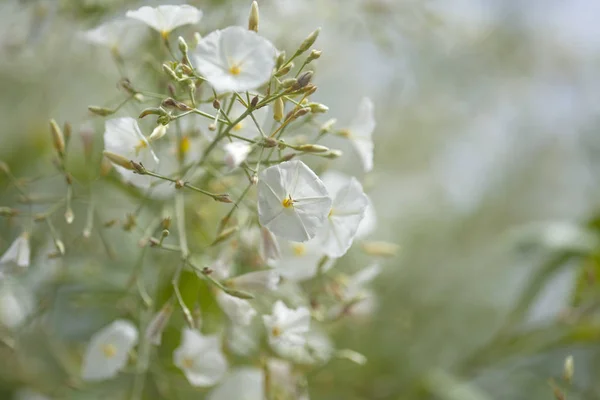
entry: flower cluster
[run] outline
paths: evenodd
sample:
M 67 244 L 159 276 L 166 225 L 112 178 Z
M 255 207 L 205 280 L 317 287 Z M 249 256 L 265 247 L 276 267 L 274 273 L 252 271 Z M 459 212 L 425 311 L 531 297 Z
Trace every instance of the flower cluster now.
M 117 318 L 92 336 L 83 357 L 80 378 L 87 382 L 108 380 L 129 367 L 130 355 L 136 353 L 134 396 L 141 396 L 145 374 L 155 370 L 149 363 L 176 368 L 192 387 L 214 387 L 207 397 L 214 400 L 238 398 L 241 389 L 247 399 L 280 398 L 307 398 L 305 379 L 294 366 L 322 365 L 335 356 L 361 360 L 361 356 L 347 349 L 337 349 L 326 334 L 329 322 L 371 311 L 374 301 L 367 286 L 380 270 L 376 264 L 348 277 L 331 272 L 337 260 L 347 254 L 355 241 L 373 233 L 376 218 L 372 204 L 359 179 L 331 169 L 332 163 L 345 154 L 324 144 L 331 138 L 349 140 L 366 174 L 373 168 L 374 106 L 368 98 L 357 101 L 356 118 L 344 127 L 337 128 L 335 119 L 320 121 L 328 107 L 313 100 L 317 89 L 311 68 L 322 52 L 312 48 L 320 32 L 315 29 L 289 56 L 259 34 L 258 4 L 252 2 L 248 27 L 232 26 L 203 35 L 193 30 L 193 45 L 183 29 L 202 29 L 202 11 L 188 5 L 142 7 L 81 35 L 91 43 L 109 46 L 122 75 L 118 85 L 126 97 L 115 107 L 88 106 L 92 116 L 104 118 L 103 155 L 99 176 L 139 201 L 135 211 L 128 214 L 121 226 L 134 236 L 139 226 L 146 225 L 138 241 L 143 250 L 130 279 L 138 288 L 136 302 L 144 312 Z M 155 57 L 162 60 L 161 68 L 151 67 L 149 83 L 127 74 L 126 64 L 135 62 L 144 24 L 160 34 L 153 33 Z M 1 256 L 2 274 L 15 273 L 8 266 L 28 267 L 30 259 L 29 231 L 24 232 Z M 72 183 L 65 159 L 69 146 L 70 128 L 51 121 L 51 132 L 60 172 Z M 169 279 L 155 281 L 156 296 L 146 289 L 143 275 L 146 252 L 156 252 L 156 261 Z M 44 216 L 53 234 L 57 258 L 65 254 L 65 246 L 52 229 L 50 214 Z M 377 257 L 387 255 L 373 243 L 362 247 L 367 255 Z M 97 229 L 91 217 L 82 235 L 89 239 Z M 173 355 L 167 360 L 154 356 L 154 346 Z M 75 218 L 67 197 L 65 217 L 69 225 Z M 194 215 L 203 225 L 197 229 Z M 125 113 L 126 106 L 136 114 Z M 172 36 L 179 29 L 183 36 Z M 92 200 L 89 215 L 94 215 Z

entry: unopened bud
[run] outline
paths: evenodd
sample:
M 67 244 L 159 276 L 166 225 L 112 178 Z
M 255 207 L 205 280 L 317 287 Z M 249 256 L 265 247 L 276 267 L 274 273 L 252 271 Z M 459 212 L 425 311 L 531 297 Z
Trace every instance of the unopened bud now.
M 72 133 L 72 127 L 70 123 L 66 121 L 63 127 L 63 134 L 65 142 L 66 143 L 68 143 L 71 137 Z
M 223 230 L 216 238 L 212 244 L 213 246 L 226 240 L 233 236 L 233 235 L 239 231 L 239 227 L 237 226 L 233 226 L 235 227 L 230 227 Z
M 162 227 L 164 230 L 168 230 L 170 228 L 171 224 L 171 218 L 169 217 L 164 217 L 161 223 Z
M 175 188 L 177 189 L 181 189 L 185 186 L 185 182 L 183 180 L 179 179 L 180 180 L 175 181 Z
M 163 64 L 162 67 L 163 71 L 172 78 L 176 80 L 179 80 L 179 78 L 173 69 L 166 64 Z
M 392 257 L 396 255 L 398 251 L 398 245 L 392 243 L 380 241 L 375 241 L 373 242 L 364 242 L 361 246 L 363 251 L 367 254 L 372 256 L 387 257 Z
M 120 166 L 129 170 L 134 170 L 131 160 L 127 158 L 112 152 L 108 151 L 104 150 L 106 151 L 103 151 L 103 155 L 110 161 L 114 164 Z
M 137 94 L 137 92 L 132 85 L 130 80 L 128 78 L 124 78 L 119 81 L 119 86 L 128 93 L 128 94 L 133 95 Z
M 307 59 L 307 63 L 320 58 L 322 53 L 322 51 L 313 49 Z
M 161 106 L 169 108 L 175 108 L 181 111 L 188 111 L 192 110 L 192 108 L 186 104 L 182 102 L 173 99 L 173 98 L 169 97 L 169 98 L 164 99 L 161 104 Z
M 254 299 L 254 295 L 250 293 L 240 290 L 233 289 L 229 288 L 224 288 L 224 292 L 227 294 L 238 298 L 247 300 Z
M 286 53 L 285 51 L 281 51 L 278 55 L 276 62 L 276 66 L 275 67 L 277 71 L 284 63 L 286 59 Z
M 216 124 L 212 123 L 210 125 L 209 123 L 208 129 L 211 131 L 215 131 L 217 128 Z
M 282 158 L 282 162 L 289 161 L 295 157 L 296 155 L 296 153 L 291 153 L 284 155 Z
M 183 37 L 179 36 L 178 39 L 178 47 L 182 54 L 186 55 L 188 51 L 188 46 Z
M 250 179 L 250 181 L 252 185 L 256 185 L 258 182 L 258 176 L 255 174 L 253 174 Z
M 305 96 L 306 97 L 310 96 L 316 92 L 318 88 L 314 85 L 313 84 L 309 84 L 302 90 L 301 91 Z
M 307 71 L 303 73 L 297 78 L 297 83 L 292 86 L 292 90 L 295 91 L 299 90 L 303 88 L 309 84 L 314 74 L 313 71 Z
M 343 154 L 343 152 L 339 150 L 335 149 L 334 150 L 330 150 L 329 152 L 321 154 L 320 155 L 325 158 L 330 159 L 336 159 L 342 156 Z
M 193 70 L 189 65 L 185 64 L 180 64 L 180 67 L 183 72 L 184 73 L 189 76 L 195 75 Z
M 343 350 L 338 350 L 334 353 L 337 358 L 344 359 L 351 361 L 359 365 L 363 365 L 367 363 L 367 359 L 364 355 L 353 350 L 347 349 L 341 349 Z
M 74 220 L 74 214 L 71 208 L 69 206 L 65 212 L 64 216 L 67 223 L 68 224 L 72 224 Z
M 195 32 L 193 36 L 194 36 L 194 43 L 196 48 L 202 39 L 202 37 L 200 33 L 199 32 Z
M 572 355 L 569 355 L 565 360 L 564 365 L 564 369 L 563 376 L 566 382 L 570 384 L 572 380 L 574 373 L 574 360 Z
M 168 115 L 168 114 L 164 109 L 160 108 L 148 108 L 144 110 L 143 110 L 137 118 L 141 119 L 149 115 L 169 116 Z
M 291 87 L 297 83 L 297 79 L 293 78 L 288 78 L 284 80 L 283 80 L 280 85 L 282 88 L 286 89 Z
M 283 119 L 285 106 L 282 98 L 278 97 L 275 101 L 273 107 L 274 108 L 273 119 L 278 122 L 279 122 Z
M 215 201 L 226 203 L 233 203 L 232 199 L 231 198 L 228 194 L 218 194 L 213 197 Z
M 108 108 L 96 106 L 88 106 L 88 110 L 94 114 L 100 116 L 107 116 L 111 115 L 115 113 L 115 110 Z
M 294 112 L 294 113 L 292 116 L 293 119 L 296 119 L 303 116 L 307 114 L 311 111 L 309 107 L 303 107 Z
M 65 246 L 63 242 L 59 239 L 55 239 L 54 242 L 55 246 L 57 250 L 60 255 L 64 255 L 65 253 Z
M 212 103 L 213 108 L 217 110 L 220 110 L 221 109 L 221 105 L 218 99 L 215 98 Z
M 252 108 L 256 108 L 257 105 L 259 101 L 259 99 L 258 94 L 251 99 L 250 106 Z
M 330 151 L 330 149 L 326 147 L 321 145 L 311 144 L 306 144 L 294 147 L 296 150 L 309 153 L 322 153 Z
M 319 133 L 322 134 L 330 132 L 333 125 L 338 121 L 334 118 L 332 118 L 325 122 L 320 128 Z
M 278 70 L 275 74 L 276 77 L 280 77 L 285 75 L 290 72 L 291 69 L 293 68 L 294 64 L 295 63 L 291 62 L 290 63 L 283 67 Z
M 164 125 L 160 124 L 156 127 L 155 127 L 151 134 L 148 138 L 148 141 L 152 142 L 161 138 L 167 133 L 168 125 Z
M 249 19 L 248 29 L 255 32 L 258 32 L 259 26 L 259 12 L 258 5 L 257 1 L 253 1 L 251 7 Z
M 309 103 L 308 106 L 311 110 L 312 113 L 324 113 L 328 112 L 329 108 L 326 106 L 320 103 Z
M 302 43 L 295 54 L 299 55 L 308 50 L 315 42 L 319 35 L 321 28 L 318 28 L 309 35 Z
M 50 119 L 50 128 L 52 137 L 53 145 L 60 157 L 64 157 L 65 147 L 65 142 L 62 130 L 60 128 L 54 119 Z

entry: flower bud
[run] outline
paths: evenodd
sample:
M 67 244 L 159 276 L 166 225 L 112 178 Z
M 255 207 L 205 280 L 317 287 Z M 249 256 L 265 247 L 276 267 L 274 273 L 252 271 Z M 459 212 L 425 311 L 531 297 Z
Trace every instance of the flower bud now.
M 228 288 L 224 288 L 224 292 L 227 294 L 238 298 L 247 300 L 254 299 L 254 295 L 250 293 L 240 290 L 232 289 Z
M 212 123 L 210 125 L 209 123 L 208 129 L 211 131 L 215 131 L 217 128 L 216 124 Z
M 60 128 L 54 119 L 50 119 L 50 128 L 54 147 L 61 158 L 64 157 L 65 147 L 65 142 L 62 130 Z
M 64 215 L 66 223 L 68 224 L 72 224 L 74 220 L 74 214 L 71 208 L 69 208 L 71 207 L 67 208 Z
M 273 107 L 274 111 L 273 115 L 273 119 L 278 122 L 279 122 L 283 119 L 285 106 L 282 98 L 278 97 L 275 101 Z
M 148 141 L 152 142 L 161 138 L 167 133 L 168 125 L 164 125 L 160 124 L 156 127 L 155 127 L 151 134 L 148 138 Z
M 574 373 L 574 360 L 572 355 L 569 355 L 565 360 L 564 365 L 564 369 L 563 376 L 566 382 L 570 384 L 572 380 Z
M 293 78 L 288 78 L 284 80 L 283 80 L 280 85 L 282 88 L 286 89 L 291 87 L 297 83 L 297 79 Z
M 301 54 L 309 49 L 315 42 L 319 35 L 321 28 L 318 28 L 309 35 L 302 43 L 298 49 L 296 53 L 297 55 Z
M 259 14 L 258 5 L 257 1 L 253 1 L 251 7 L 249 19 L 248 29 L 255 32 L 258 32 L 259 26 Z
M 308 106 L 311 110 L 312 113 L 324 113 L 328 112 L 329 108 L 326 106 L 320 103 L 309 103 Z
M 290 63 L 278 70 L 275 74 L 276 77 L 280 77 L 285 75 L 290 72 L 290 70 L 294 67 L 294 63 L 292 62 L 290 62 Z
M 299 90 L 303 88 L 309 84 L 314 74 L 313 71 L 307 71 L 303 73 L 297 78 L 297 82 L 292 86 L 292 90 L 295 91 Z
M 217 201 L 225 203 L 233 203 L 233 202 L 231 198 L 228 194 L 219 194 L 214 196 L 214 200 Z
M 279 144 L 277 140 L 270 137 L 266 137 L 268 138 L 264 138 L 262 143 L 263 147 L 270 148 L 276 147 Z
M 392 257 L 396 255 L 398 250 L 398 245 L 392 243 L 380 241 L 376 241 L 372 242 L 366 242 L 362 243 L 361 247 L 363 251 L 367 254 L 372 256 L 387 257 Z
M 120 166 L 129 170 L 134 170 L 134 168 L 131 160 L 127 158 L 112 152 L 104 150 L 103 155 L 110 161 L 114 164 Z
M 99 116 L 107 116 L 111 115 L 115 113 L 115 110 L 109 108 L 94 106 L 88 106 L 88 110 L 94 114 L 98 115 Z
M 294 112 L 292 116 L 291 117 L 292 119 L 296 119 L 303 116 L 307 114 L 311 111 L 309 107 L 303 107 Z
M 322 53 L 322 51 L 313 49 L 307 59 L 307 63 L 308 63 L 314 60 L 319 59 Z
M 286 59 L 286 53 L 285 51 L 281 51 L 278 55 L 276 62 L 276 66 L 275 67 L 277 71 L 284 63 Z
M 322 153 L 330 151 L 330 149 L 326 147 L 321 145 L 311 144 L 306 144 L 294 147 L 296 150 L 309 153 Z
M 149 115 L 169 116 L 168 115 L 168 114 L 164 109 L 160 108 L 148 108 L 144 110 L 143 110 L 137 118 L 141 119 Z
M 182 54 L 186 55 L 188 51 L 188 46 L 183 37 L 179 36 L 178 39 L 178 47 Z
M 192 108 L 186 104 L 173 99 L 173 98 L 169 97 L 169 98 L 164 99 L 161 104 L 162 107 L 173 108 L 175 108 L 181 111 L 187 111 L 192 110 Z
M 162 67 L 163 71 L 168 75 L 175 80 L 179 80 L 179 78 L 173 69 L 170 68 L 167 64 L 163 64 Z
M 305 94 L 305 97 L 311 96 L 313 94 L 317 91 L 317 86 L 310 84 L 309 84 L 300 92 Z
M 343 154 L 343 152 L 335 149 L 321 155 L 323 157 L 329 159 L 336 159 L 342 156 Z
M 258 94 L 251 99 L 250 106 L 252 108 L 256 108 L 257 105 L 259 101 L 259 99 Z
M 296 153 L 291 153 L 284 155 L 282 158 L 282 162 L 288 161 L 292 159 L 296 156 Z
M 239 227 L 238 226 L 234 226 L 234 227 L 227 228 L 221 231 L 212 244 L 213 246 L 226 240 L 233 236 L 233 235 L 239 231 Z
M 218 99 L 215 98 L 212 103 L 213 108 L 217 110 L 220 110 L 221 109 L 221 105 Z
M 327 121 L 320 127 L 319 132 L 320 134 L 324 134 L 330 132 L 332 127 L 337 121 L 337 119 L 333 118 Z
M 72 131 L 72 127 L 70 123 L 66 121 L 63 127 L 63 136 L 66 144 L 67 143 L 68 144 L 71 137 Z
M 343 350 L 338 350 L 334 353 L 337 358 L 344 359 L 351 361 L 359 365 L 363 365 L 367 363 L 367 359 L 364 355 L 353 350 L 347 349 L 341 349 Z
M 196 48 L 202 39 L 202 37 L 200 33 L 199 32 L 195 32 L 193 36 L 194 36 L 194 42 Z
M 65 251 L 65 247 L 64 243 L 59 239 L 57 237 L 54 241 L 55 246 L 57 250 L 60 255 L 64 255 L 66 250 Z

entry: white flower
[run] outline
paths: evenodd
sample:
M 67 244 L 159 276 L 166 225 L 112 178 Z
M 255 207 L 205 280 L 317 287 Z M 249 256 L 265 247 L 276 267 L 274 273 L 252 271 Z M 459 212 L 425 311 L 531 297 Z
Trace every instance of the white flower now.
M 344 300 L 350 301 L 362 295 L 367 292 L 366 287 L 369 283 L 373 281 L 381 272 L 381 267 L 377 264 L 373 264 L 356 273 L 348 280 L 343 296 Z
M 248 143 L 242 142 L 232 142 L 224 145 L 224 152 L 225 150 L 224 160 L 225 164 L 231 169 L 238 167 L 241 163 L 245 161 L 247 157 L 252 150 L 252 147 Z
M 305 334 L 310 330 L 310 311 L 305 307 L 300 307 L 294 310 L 287 307 L 282 301 L 279 300 L 274 304 L 272 314 L 263 316 L 263 321 L 268 333 L 269 342 L 271 346 L 276 346 L 284 343 L 286 347 L 290 346 L 297 347 L 303 346 L 306 341 Z
M 107 47 L 113 50 L 118 50 L 124 52 L 134 48 L 139 42 L 141 38 L 140 26 L 136 23 L 132 21 L 124 19 L 117 19 L 105 23 L 91 30 L 86 31 L 82 33 L 82 38 L 94 44 Z
M 27 388 L 24 388 L 20 389 L 14 393 L 11 399 L 14 400 L 51 400 L 50 398 L 35 391 L 31 389 Z
M 252 292 L 273 291 L 277 289 L 280 282 L 281 276 L 277 271 L 271 270 L 264 270 L 258 271 L 251 272 L 231 278 L 226 281 L 226 286 L 240 290 Z
M 265 83 L 270 79 L 275 63 L 276 49 L 270 42 L 253 32 L 241 27 L 234 26 L 212 32 L 201 40 L 192 54 L 192 63 L 200 73 L 204 76 L 218 93 L 235 91 L 240 92 L 256 89 Z
M 368 199 L 364 193 L 361 184 L 354 178 L 350 178 L 347 184 L 334 193 L 328 188 L 329 192 L 334 198 L 332 207 L 328 215 L 327 221 L 319 231 L 315 239 L 322 247 L 326 255 L 332 258 L 338 258 L 344 255 L 348 250 L 352 244 L 355 235 L 364 216 L 368 203 Z
M 167 132 L 168 126 L 169 125 L 158 124 L 154 129 L 148 138 L 148 141 L 151 142 L 159 139 L 165 136 Z
M 257 313 L 247 300 L 241 299 L 230 295 L 221 291 L 217 293 L 216 298 L 218 304 L 223 311 L 234 324 L 245 326 L 248 326 Z
M 367 205 L 364 216 L 359 225 L 358 229 L 356 233 L 356 238 L 363 238 L 368 236 L 376 230 L 377 226 L 377 216 L 375 208 L 370 198 L 367 195 Z
M 23 323 L 33 310 L 34 300 L 32 292 L 16 282 L 5 280 L 0 288 L 0 324 L 10 329 L 18 328 Z
M 138 338 L 138 333 L 137 329 L 131 322 L 124 320 L 117 320 L 112 323 L 93 335 L 85 353 L 82 370 L 82 379 L 90 381 L 95 381 L 108 379 L 114 377 L 127 363 L 129 351 L 137 344 Z
M 374 107 L 373 103 L 370 99 L 365 97 L 360 102 L 356 117 L 353 120 L 348 128 L 344 130 L 345 135 L 349 138 L 357 151 L 362 162 L 364 171 L 367 172 L 371 171 L 373 167 L 373 153 L 374 147 L 372 139 L 372 135 L 376 125 L 374 117 Z
M 280 241 L 281 257 L 279 260 L 270 261 L 269 265 L 274 268 L 284 279 L 296 282 L 301 282 L 315 277 L 318 271 L 318 264 L 324 255 L 322 248 L 316 238 L 306 242 Z M 333 259 L 323 266 L 323 271 L 326 271 L 333 266 Z
M 202 336 L 199 332 L 185 327 L 182 333 L 182 344 L 173 352 L 173 360 L 175 365 L 182 370 L 191 385 L 199 387 L 204 387 L 213 385 L 222 378 L 227 369 L 227 362 L 220 349 L 220 341 L 217 335 Z
M 24 268 L 29 266 L 30 262 L 30 255 L 29 232 L 24 232 L 15 239 L 11 245 L 5 252 L 0 259 L 0 265 L 3 265 L 13 263 L 20 267 Z
M 105 124 L 104 141 L 105 150 L 117 154 L 133 161 L 140 162 L 147 168 L 151 170 L 155 169 L 159 161 L 146 138 L 142 133 L 135 118 L 126 117 L 108 120 Z M 117 165 L 115 165 L 120 174 L 125 178 L 140 186 L 148 186 L 152 178 L 148 176 L 135 174 L 131 171 Z
M 210 392 L 207 398 L 209 400 L 265 400 L 264 385 L 264 375 L 262 370 L 258 368 L 246 367 L 240 368 L 233 371 L 225 378 L 221 384 Z
M 267 168 L 260 173 L 258 185 L 258 211 L 260 223 L 276 235 L 289 240 L 304 242 L 315 236 L 318 230 L 324 223 L 331 208 L 332 201 L 324 185 L 314 172 L 307 167 L 303 162 L 297 160 L 289 161 Z
M 190 5 L 163 5 L 155 8 L 147 6 L 144 6 L 134 11 L 128 11 L 126 14 L 127 17 L 141 21 L 159 32 L 166 37 L 170 32 L 179 27 L 185 25 L 198 23 L 202 16 L 202 11 Z

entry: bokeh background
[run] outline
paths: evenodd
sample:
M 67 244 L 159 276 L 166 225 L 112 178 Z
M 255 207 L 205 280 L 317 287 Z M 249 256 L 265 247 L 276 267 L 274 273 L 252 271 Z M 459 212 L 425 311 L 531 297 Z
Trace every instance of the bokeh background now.
M 319 25 L 323 30 L 316 47 L 324 51 L 317 65 L 317 99 L 330 107 L 329 115 L 349 122 L 362 95 L 370 96 L 376 105 L 375 169 L 364 181 L 378 213 L 378 228 L 372 238 L 399 244 L 399 254 L 383 263 L 383 273 L 374 283 L 379 305 L 372 316 L 335 327 L 332 337 L 339 346 L 355 349 L 369 358 L 365 367 L 339 360 L 310 374 L 311 399 L 360 399 L 537 400 L 557 398 L 559 389 L 569 400 L 600 398 L 600 336 L 599 305 L 600 215 L 598 207 L 600 94 L 600 3 L 594 0 L 260 0 L 262 34 L 289 51 Z M 88 114 L 88 104 L 107 105 L 115 96 L 119 74 L 108 52 L 82 41 L 79 33 L 145 3 L 113 0 L 3 0 L 0 5 L 0 157 L 17 177 L 34 178 L 50 164 L 53 155 L 46 123 L 51 118 L 72 123 L 74 130 L 100 142 L 103 121 Z M 32 275 L 1 283 L 0 322 L 8 328 L 44 308 L 45 293 L 77 289 L 77 281 L 99 279 L 106 285 L 99 296 L 89 295 L 94 309 L 62 321 L 63 314 L 73 313 L 68 304 L 51 303 L 54 337 L 79 338 L 103 325 L 102 307 L 111 307 L 125 273 L 83 243 L 59 282 L 45 279 L 55 264 L 37 249 Z M 56 371 L 74 364 L 64 359 L 63 341 L 39 337 L 36 328 L 18 333 L 32 338 L 18 357 L 11 353 L 11 342 L 0 343 L 0 397 L 9 399 L 19 387 L 45 391 L 66 375 Z M 205 12 L 199 30 L 203 33 L 230 24 L 245 24 L 250 1 L 188 1 Z M 19 221 L 0 221 L 0 249 L 5 249 L 22 228 Z M 6 176 L 0 177 L 0 205 L 12 205 L 19 198 Z M 39 182 L 40 191 L 52 196 L 63 195 L 59 177 Z M 574 356 L 575 372 L 571 386 L 561 379 L 566 356 Z M 350 254 L 335 267 L 351 271 L 361 268 L 363 260 Z M 359 174 L 353 159 L 347 156 L 338 163 L 339 169 Z M 77 233 L 66 233 L 69 244 L 77 243 Z M 85 215 L 86 205 L 75 205 L 76 215 Z M 68 398 L 106 398 L 88 394 Z

